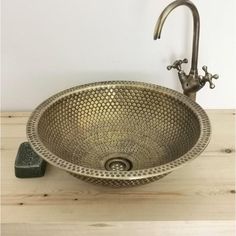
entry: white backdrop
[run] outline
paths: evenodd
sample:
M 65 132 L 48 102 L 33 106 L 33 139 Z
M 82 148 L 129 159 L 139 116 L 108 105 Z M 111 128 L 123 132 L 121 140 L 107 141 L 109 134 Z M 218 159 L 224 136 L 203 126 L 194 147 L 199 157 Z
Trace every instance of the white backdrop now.
M 192 26 L 192 19 L 190 11 L 185 7 L 179 7 L 171 13 L 164 26 L 161 39 L 156 41 L 152 40 L 154 27 L 160 13 L 170 1 L 164 0 L 59 0 L 2 0 L 2 110 L 33 110 L 40 102 L 59 91 L 77 85 L 96 81 L 109 80 L 135 80 L 154 83 L 181 91 L 176 71 L 168 72 L 165 67 L 176 59 L 181 59 L 187 57 L 191 62 Z M 235 83 L 236 79 L 235 66 L 235 47 L 236 43 L 235 36 L 235 0 L 193 0 L 198 8 L 201 18 L 201 27 L 199 61 L 199 73 L 203 73 L 201 69 L 202 65 L 208 65 L 209 71 L 220 75 L 220 79 L 215 81 L 216 87 L 213 91 L 207 86 L 198 93 L 197 100 L 204 108 L 232 108 L 235 104 Z M 185 67 L 188 73 L 189 65 Z

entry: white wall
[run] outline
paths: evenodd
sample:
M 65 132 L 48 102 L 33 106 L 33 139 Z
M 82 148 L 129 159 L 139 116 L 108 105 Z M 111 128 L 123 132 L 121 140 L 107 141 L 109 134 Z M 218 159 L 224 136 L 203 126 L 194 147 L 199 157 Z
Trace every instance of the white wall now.
M 104 80 L 136 80 L 155 83 L 181 91 L 176 71 L 168 72 L 165 67 L 176 59 L 187 57 L 190 62 L 191 56 L 192 30 L 192 20 L 190 11 L 184 7 L 174 10 L 164 26 L 161 40 L 153 41 L 153 30 L 157 19 L 162 10 L 171 1 L 161 0 L 98 0 L 2 0 L 2 94 L 2 110 L 32 110 L 41 102 L 49 96 L 61 90 L 80 84 Z M 235 36 L 235 9 L 234 0 L 195 0 L 201 16 L 201 30 L 199 60 L 199 70 L 202 74 L 201 66 L 205 64 L 209 66 L 209 72 L 220 74 L 220 79 L 215 82 L 216 88 L 212 91 L 207 86 L 198 93 L 197 100 L 204 108 L 232 108 L 235 104 L 235 82 L 236 78 L 235 67 L 235 47 L 236 43 Z M 186 69 L 188 73 L 189 64 Z

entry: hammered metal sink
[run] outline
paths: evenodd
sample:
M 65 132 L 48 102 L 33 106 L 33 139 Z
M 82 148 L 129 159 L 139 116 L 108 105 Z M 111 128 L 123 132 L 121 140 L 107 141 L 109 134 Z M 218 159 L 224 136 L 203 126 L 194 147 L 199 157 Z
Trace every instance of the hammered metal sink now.
M 114 82 L 102 82 L 75 87 L 58 93 L 41 104 L 32 114 L 27 125 L 27 131 L 28 139 L 33 149 L 48 162 L 67 171 L 78 178 L 94 183 L 118 187 L 125 186 L 131 186 L 148 183 L 161 178 L 199 155 L 208 144 L 210 136 L 210 124 L 207 115 L 199 105 L 186 96 L 173 90 L 155 85 L 138 82 L 112 81 Z
M 188 75 L 182 69 L 182 63 L 188 63 L 188 59 L 177 60 L 166 69 L 176 69 L 183 89 L 184 94 L 156 85 L 139 82 L 125 81 L 101 82 L 79 86 L 61 92 L 44 101 L 32 114 L 27 125 L 27 135 L 31 146 L 37 154 L 51 164 L 67 171 L 75 177 L 93 183 L 116 187 L 134 186 L 151 182 L 161 178 L 198 156 L 206 147 L 210 138 L 210 122 L 205 112 L 196 102 L 196 92 L 205 86 L 208 81 L 211 88 L 215 88 L 212 79 L 217 79 L 218 75 L 209 74 L 207 67 L 202 66 L 206 76 L 200 76 L 197 69 L 200 22 L 198 11 L 194 4 L 188 0 L 177 0 L 168 5 L 161 14 L 155 27 L 154 39 L 160 38 L 162 27 L 169 13 L 178 6 L 186 6 L 192 11 L 193 21 L 193 43 L 191 67 Z

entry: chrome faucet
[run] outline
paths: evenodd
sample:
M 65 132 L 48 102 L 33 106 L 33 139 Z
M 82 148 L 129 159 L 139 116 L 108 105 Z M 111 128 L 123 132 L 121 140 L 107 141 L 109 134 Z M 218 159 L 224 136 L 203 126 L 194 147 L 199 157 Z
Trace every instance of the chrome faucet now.
M 157 21 L 154 33 L 154 40 L 159 39 L 161 35 L 162 28 L 165 21 L 170 12 L 177 7 L 183 5 L 189 7 L 192 13 L 193 19 L 193 34 L 192 55 L 191 68 L 188 76 L 182 69 L 182 64 L 189 61 L 186 59 L 180 60 L 176 60 L 173 64 L 167 67 L 168 70 L 177 69 L 179 78 L 185 95 L 189 96 L 191 99 L 196 100 L 196 92 L 200 90 L 208 81 L 211 89 L 213 89 L 215 86 L 212 81 L 212 79 L 217 79 L 220 77 L 216 74 L 212 75 L 207 71 L 207 66 L 203 66 L 202 68 L 205 73 L 205 76 L 198 76 L 198 51 L 199 45 L 200 23 L 200 19 L 198 11 L 195 5 L 191 1 L 187 0 L 176 0 L 168 5 L 163 11 L 159 17 L 158 21 Z

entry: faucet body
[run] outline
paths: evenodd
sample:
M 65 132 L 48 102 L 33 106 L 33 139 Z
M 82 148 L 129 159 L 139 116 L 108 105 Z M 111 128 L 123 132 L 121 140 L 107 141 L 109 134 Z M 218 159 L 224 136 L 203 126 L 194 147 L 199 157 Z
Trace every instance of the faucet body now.
M 173 63 L 173 65 L 168 66 L 167 69 L 169 70 L 173 68 L 178 70 L 178 75 L 185 95 L 189 96 L 191 99 L 196 100 L 196 92 L 199 91 L 208 81 L 210 84 L 210 88 L 214 88 L 214 84 L 212 82 L 212 78 L 218 79 L 218 75 L 213 75 L 208 73 L 206 65 L 202 68 L 205 72 L 205 76 L 198 76 L 198 52 L 199 46 L 200 24 L 200 19 L 198 11 L 195 5 L 191 1 L 187 0 L 176 0 L 168 5 L 163 11 L 159 17 L 158 21 L 157 21 L 154 33 L 154 40 L 160 38 L 162 29 L 165 21 L 169 14 L 173 10 L 177 7 L 182 5 L 186 6 L 191 10 L 193 18 L 193 35 L 192 52 L 191 67 L 190 71 L 188 75 L 182 70 L 181 65 L 188 62 L 187 58 L 183 60 L 178 60 Z

